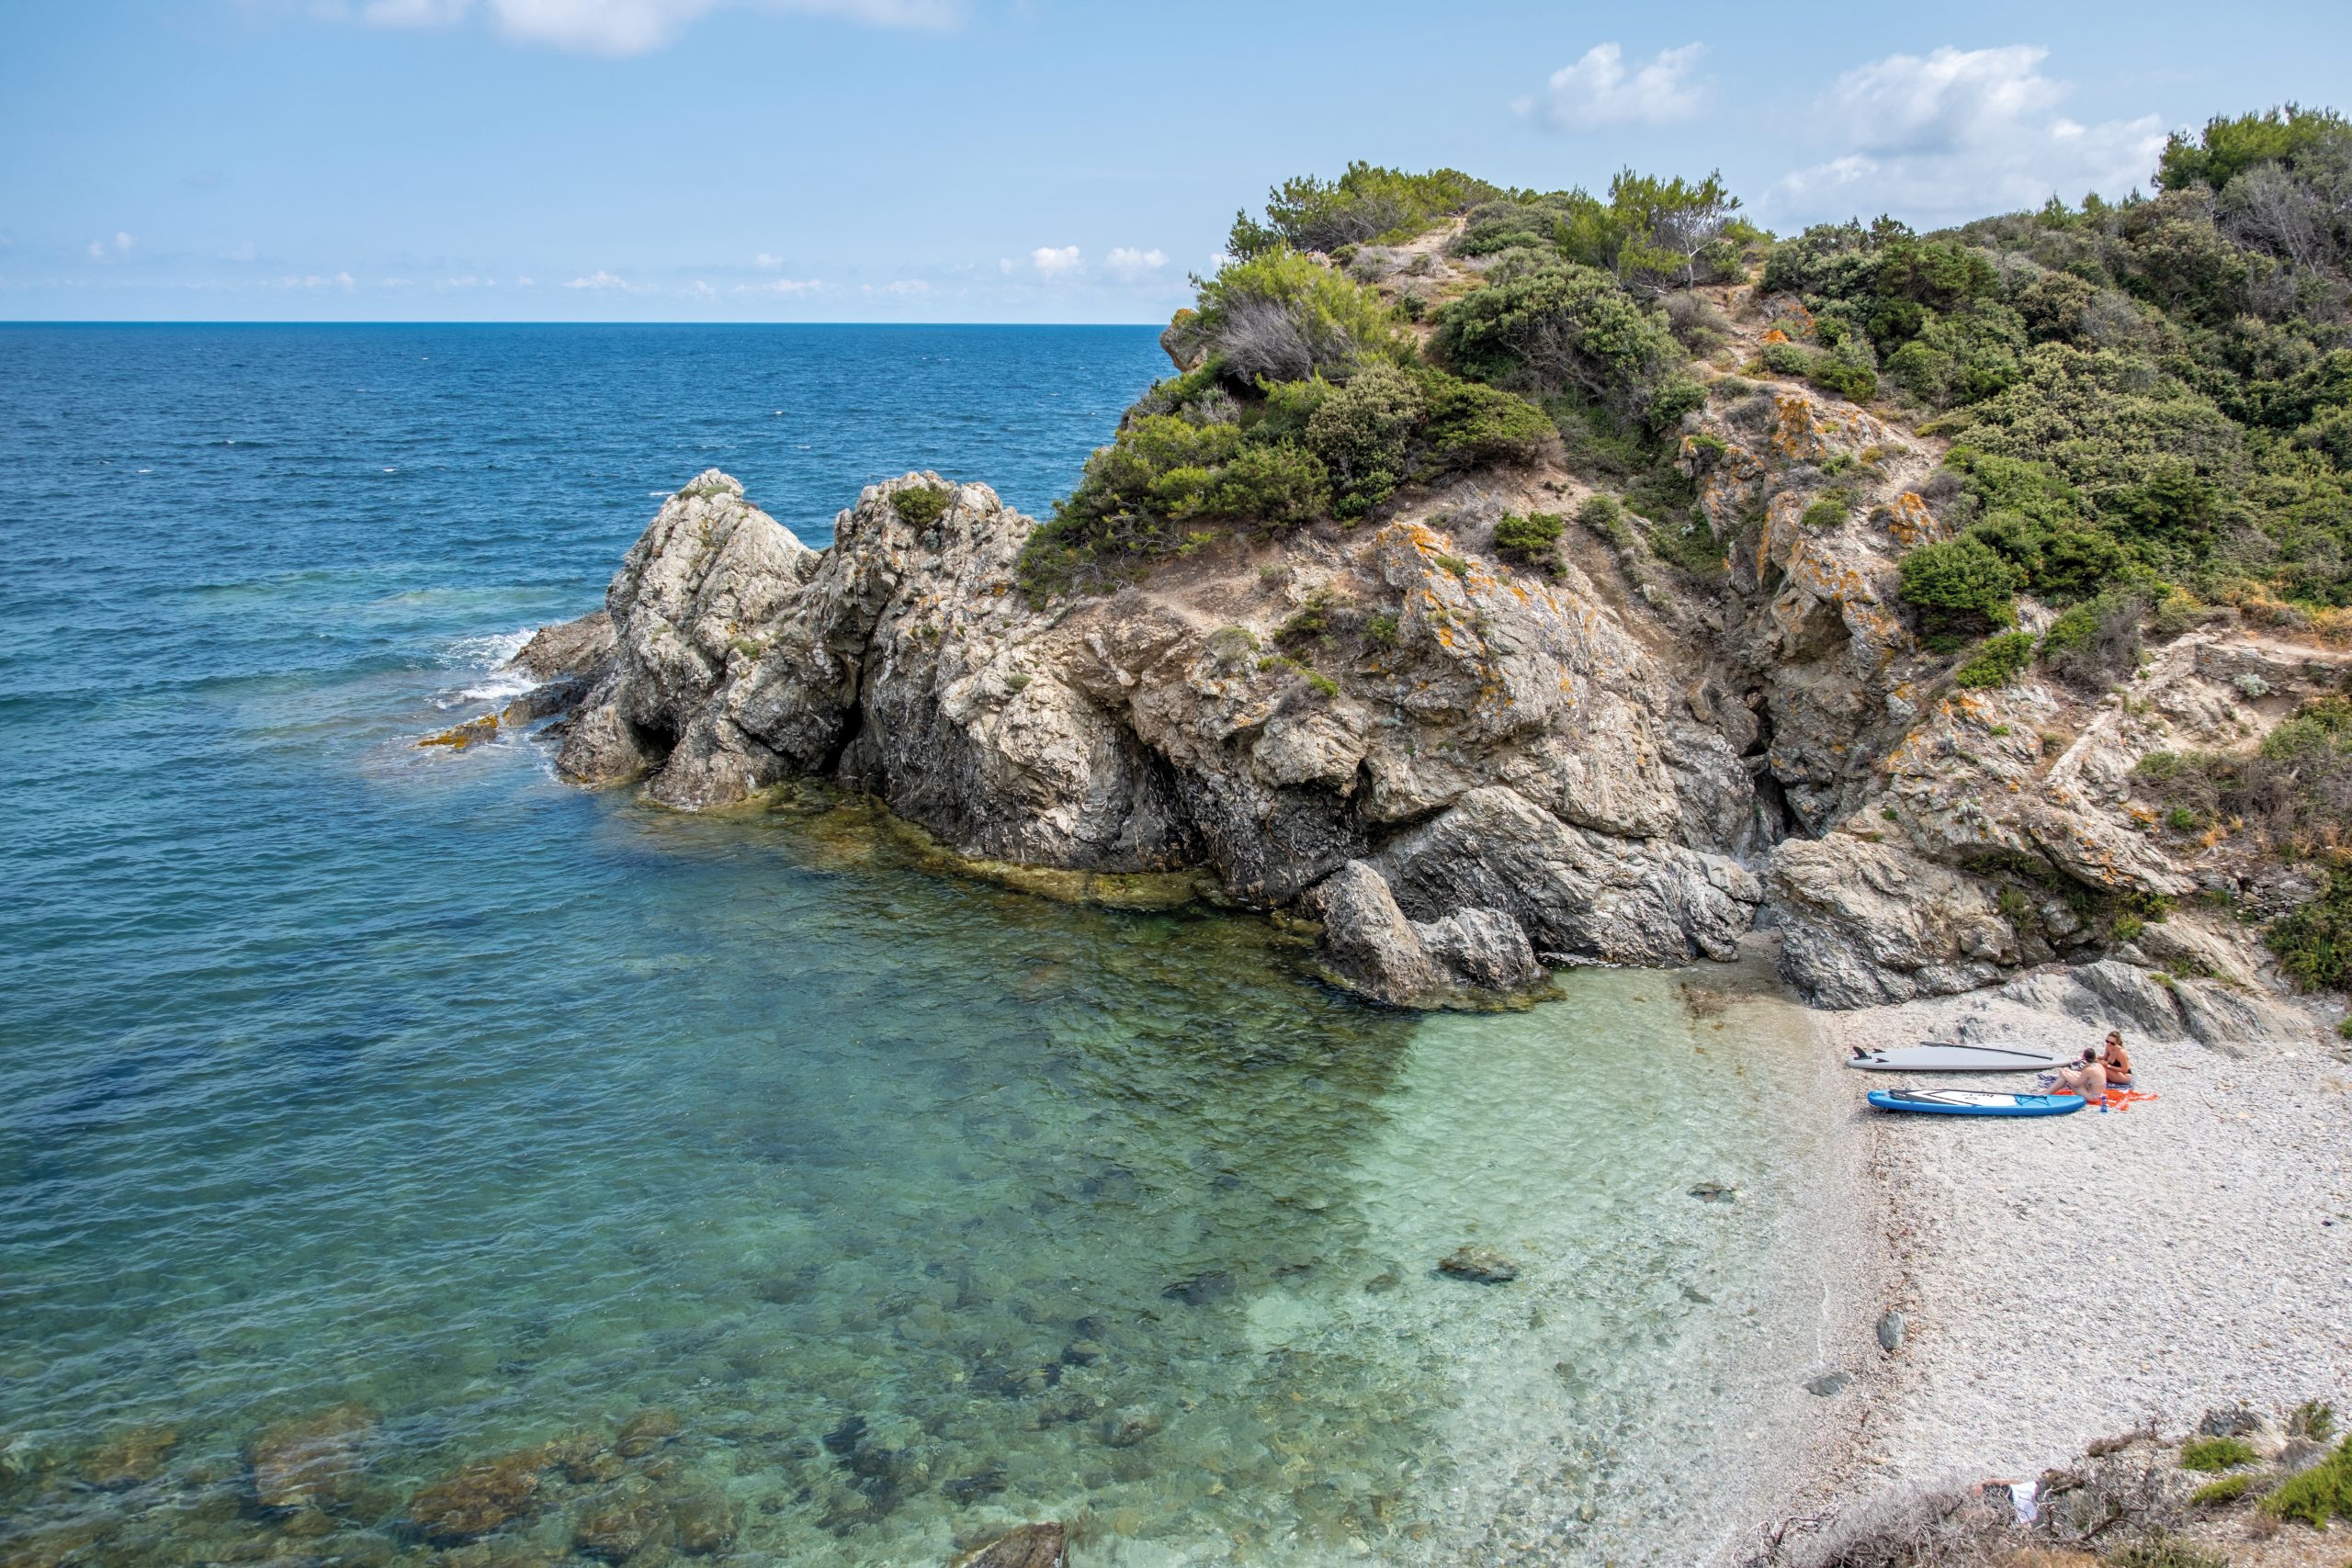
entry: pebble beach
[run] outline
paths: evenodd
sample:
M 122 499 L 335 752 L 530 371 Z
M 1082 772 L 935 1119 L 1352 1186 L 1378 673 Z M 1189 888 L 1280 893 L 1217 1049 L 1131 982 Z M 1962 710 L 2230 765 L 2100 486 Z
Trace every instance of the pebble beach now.
M 1840 1490 L 1855 1495 L 1905 1484 L 2031 1474 L 2066 1461 L 2095 1439 L 2149 1424 L 2177 1432 L 2211 1408 L 2241 1404 L 2269 1411 L 2352 1393 L 2352 1065 L 2315 1029 L 2311 1044 L 2238 1058 L 2198 1043 L 2130 1039 L 2138 1091 L 2154 1096 L 2109 1111 L 2018 1121 L 1884 1115 L 1860 1109 L 1864 1075 L 1854 1074 L 1855 1117 L 1884 1239 L 1882 1292 L 1904 1320 L 1900 1348 L 1860 1381 L 1856 1438 Z M 1981 994 L 1821 1017 L 1820 1033 L 1836 1051 L 1953 1038 L 2029 1043 L 2064 1055 L 2095 1043 L 2103 1030 Z M 1951 1076 L 1951 1086 L 2030 1089 L 2031 1075 Z

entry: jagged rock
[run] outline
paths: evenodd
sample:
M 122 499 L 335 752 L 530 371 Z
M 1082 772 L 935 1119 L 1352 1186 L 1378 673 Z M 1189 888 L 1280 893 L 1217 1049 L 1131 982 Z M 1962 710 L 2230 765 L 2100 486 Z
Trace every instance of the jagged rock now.
M 1374 999 L 1395 1005 L 1426 1004 L 1458 991 L 1524 992 L 1544 985 L 1548 977 L 1520 925 L 1508 915 L 1490 908 L 1463 909 L 1429 923 L 1415 922 L 1402 913 L 1381 873 L 1361 861 L 1351 861 L 1308 892 L 1303 906 L 1323 922 L 1322 957 L 1337 979 Z
M 1636 964 L 1679 964 L 1699 956 L 1731 959 L 1762 895 L 1755 878 L 1732 860 L 1656 841 L 1633 841 L 1570 827 L 1504 787 L 1472 790 L 1431 822 L 1401 835 L 1373 859 L 1407 914 L 1433 922 L 1461 909 L 1498 910 L 1517 922 L 1541 954 Z
M 2100 999 L 2110 1017 L 2121 1021 L 2120 1026 L 2158 1041 L 2180 1040 L 2188 1034 L 2172 987 L 2160 982 L 2147 970 L 2109 958 L 2074 970 L 2075 980 Z
M 2140 759 L 2162 747 L 2242 747 L 2285 701 L 2328 688 L 2352 656 L 2290 654 L 2202 629 L 2162 647 L 2129 699 L 2087 705 L 2030 675 L 2001 690 L 1957 691 L 1910 634 L 1895 591 L 1900 553 L 1949 530 L 1920 489 L 1937 456 L 1866 411 L 1788 385 L 1698 411 L 1681 456 L 1727 555 L 1722 591 L 1702 596 L 1627 578 L 1592 539 L 1540 575 L 1496 559 L 1492 528 L 1506 509 L 1555 506 L 1561 484 L 1487 469 L 1442 492 L 1408 494 L 1374 526 L 1294 530 L 1267 563 L 1238 535 L 1109 593 L 1029 602 L 1020 556 L 1035 525 L 984 487 L 912 473 L 865 489 L 823 552 L 808 550 L 713 470 L 667 500 L 613 579 L 604 614 L 542 631 L 516 661 L 550 683 L 506 716 L 526 724 L 562 703 L 560 770 L 584 784 L 643 780 L 650 798 L 680 808 L 727 807 L 792 778 L 825 777 L 873 795 L 959 855 L 1046 871 L 1176 874 L 1246 908 L 1297 907 L 1323 919 L 1328 973 L 1379 999 L 1420 1007 L 1541 987 L 1541 960 L 1667 964 L 1730 956 L 1769 905 L 1790 978 L 1818 1003 L 1847 1008 L 1970 989 L 2059 959 L 2142 958 L 2180 977 L 2175 998 L 2053 985 L 2052 1004 L 2221 1038 L 2278 1038 L 2289 1021 L 2256 1003 L 2269 960 L 2232 931 L 2190 921 L 2120 953 L 2098 908 L 2211 886 L 2249 916 L 2277 915 L 2311 896 L 2308 875 L 2200 854 L 2133 795 Z M 1814 507 L 1831 464 L 1864 493 L 1842 522 L 1825 527 Z M 1179 321 L 1169 341 L 1180 361 L 1194 346 Z
M 464 722 L 447 730 L 424 738 L 418 742 L 419 747 L 446 747 L 458 751 L 494 739 L 500 721 L 496 715 L 485 715 Z
M 1872 843 L 1849 833 L 1815 840 L 1789 840 L 1775 850 L 1765 879 L 1782 929 L 1782 973 L 1810 999 L 1836 1009 L 1869 1006 L 1975 988 L 1996 981 L 1999 964 L 2016 957 L 2015 933 L 1980 884 L 1894 846 Z
M 600 609 L 575 619 L 541 627 L 518 651 L 507 665 L 544 682 L 600 676 L 611 663 L 616 640 L 609 610 Z
M 2067 1015 L 2098 1030 L 2113 1028 L 2163 1041 L 2191 1038 L 2226 1054 L 2242 1055 L 2309 1041 L 2315 1026 L 2301 1010 L 2256 989 L 2209 979 L 2162 980 L 2149 971 L 2111 958 L 2071 969 L 2020 976 L 2001 987 L 2005 997 L 2047 1011 Z
M 2188 1032 L 2204 1044 L 2229 1055 L 2246 1055 L 2284 1046 L 2308 1043 L 2315 1032 L 2312 1019 L 2299 1009 L 2251 988 L 2235 989 L 2221 982 L 2191 979 L 2177 982 L 2174 996 Z
M 1065 1529 L 1058 1522 L 1025 1524 L 978 1547 L 951 1558 L 948 1568 L 1068 1568 Z

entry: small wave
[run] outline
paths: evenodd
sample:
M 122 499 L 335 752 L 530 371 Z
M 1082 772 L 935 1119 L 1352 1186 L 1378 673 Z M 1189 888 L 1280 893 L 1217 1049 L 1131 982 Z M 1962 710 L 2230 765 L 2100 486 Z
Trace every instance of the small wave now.
M 441 650 L 437 660 L 445 666 L 496 670 L 509 663 L 535 634 L 537 627 L 526 627 L 515 631 L 480 634 L 457 638 Z

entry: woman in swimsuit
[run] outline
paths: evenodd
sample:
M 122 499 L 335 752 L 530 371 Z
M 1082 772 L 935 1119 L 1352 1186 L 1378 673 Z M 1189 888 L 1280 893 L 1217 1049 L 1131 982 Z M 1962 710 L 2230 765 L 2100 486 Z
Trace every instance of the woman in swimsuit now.
M 2111 1089 L 2123 1089 L 2132 1087 L 2132 1068 L 2130 1057 L 2124 1048 L 2120 1032 L 2111 1032 L 2106 1038 L 2104 1053 L 2100 1059 L 2105 1071 L 2106 1085 Z

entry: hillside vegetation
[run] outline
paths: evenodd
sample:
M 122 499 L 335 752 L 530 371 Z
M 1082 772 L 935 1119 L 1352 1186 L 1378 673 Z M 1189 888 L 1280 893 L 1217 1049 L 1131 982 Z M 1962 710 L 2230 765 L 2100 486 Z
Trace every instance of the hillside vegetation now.
M 1917 486 L 1925 525 L 1904 531 L 1898 601 L 1912 631 L 1962 688 L 2000 687 L 2035 671 L 2087 699 L 2118 688 L 2155 646 L 2218 616 L 2334 642 L 2352 636 L 2352 127 L 2334 112 L 2287 106 L 2174 136 L 2143 193 L 1994 217 L 1924 235 L 1889 218 L 1815 227 L 1783 240 L 1747 223 L 1723 182 L 1620 174 L 1603 193 L 1510 189 L 1451 169 L 1419 175 L 1355 164 L 1335 180 L 1290 179 L 1232 225 L 1225 264 L 1162 336 L 1179 372 L 1150 389 L 1022 555 L 1021 583 L 1033 603 L 1114 588 L 1220 541 L 1373 523 L 1433 490 L 1500 469 L 1556 473 L 1595 491 L 1574 515 L 1627 562 L 1663 565 L 1701 602 L 1723 587 L 1726 520 L 1697 505 L 1716 439 L 1704 414 L 1713 395 L 1736 403 L 1759 381 L 1800 381 L 1917 432 L 1943 458 Z M 2235 833 L 2271 855 L 2335 860 L 2341 741 L 2318 723 L 2295 758 L 2199 756 L 2143 784 L 2174 832 Z M 2290 970 L 2310 982 L 2343 984 L 2337 895 L 2272 934 Z M 1555 559 L 1558 518 L 1510 519 L 1505 558 L 1540 571 Z M 1804 525 L 1834 529 L 1855 510 L 1854 491 L 1825 467 Z

